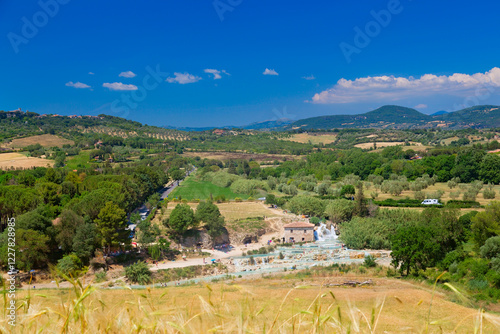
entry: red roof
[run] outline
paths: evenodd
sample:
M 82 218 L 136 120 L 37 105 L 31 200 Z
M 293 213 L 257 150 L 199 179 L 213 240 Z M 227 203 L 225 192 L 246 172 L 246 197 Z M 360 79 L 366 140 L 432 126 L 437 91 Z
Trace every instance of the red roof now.
M 284 224 L 284 228 L 314 228 L 315 225 L 307 222 L 302 222 L 298 221 L 300 222 L 293 222 L 289 224 L 285 225 Z

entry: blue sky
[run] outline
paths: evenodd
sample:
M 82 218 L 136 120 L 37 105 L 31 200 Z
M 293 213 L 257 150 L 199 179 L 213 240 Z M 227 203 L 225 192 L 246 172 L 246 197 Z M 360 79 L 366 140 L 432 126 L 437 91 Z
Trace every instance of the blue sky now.
M 328 114 L 348 114 L 365 112 L 388 103 L 414 107 L 427 114 L 440 110 L 454 110 L 475 104 L 500 104 L 500 19 L 500 2 L 457 1 L 446 3 L 420 0 L 358 1 L 297 1 L 231 0 L 133 1 L 57 0 L 27 1 L 0 0 L 0 109 L 9 110 L 20 108 L 43 114 L 108 114 L 132 119 L 152 125 L 199 126 L 239 125 L 285 117 L 295 119 Z

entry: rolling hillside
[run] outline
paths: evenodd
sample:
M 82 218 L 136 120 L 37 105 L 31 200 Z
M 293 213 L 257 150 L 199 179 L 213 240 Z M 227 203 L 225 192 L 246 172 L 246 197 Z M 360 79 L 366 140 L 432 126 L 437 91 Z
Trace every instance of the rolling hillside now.
M 500 126 L 500 107 L 488 105 L 484 106 L 477 106 L 448 113 L 438 113 L 431 115 L 423 114 L 414 109 L 400 106 L 388 105 L 366 113 L 351 115 L 336 115 L 315 117 L 299 120 L 285 127 L 287 130 L 296 129 L 322 129 L 345 128 L 382 128 L 400 129 L 423 128 L 431 128 L 435 127 L 456 129 L 463 128 L 488 128 Z

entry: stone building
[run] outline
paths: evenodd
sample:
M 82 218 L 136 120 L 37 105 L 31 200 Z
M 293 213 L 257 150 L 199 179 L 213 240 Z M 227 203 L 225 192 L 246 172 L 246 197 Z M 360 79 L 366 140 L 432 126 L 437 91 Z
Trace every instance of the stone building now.
M 314 229 L 315 225 L 307 222 L 293 222 L 284 226 L 284 242 L 309 242 L 314 241 Z

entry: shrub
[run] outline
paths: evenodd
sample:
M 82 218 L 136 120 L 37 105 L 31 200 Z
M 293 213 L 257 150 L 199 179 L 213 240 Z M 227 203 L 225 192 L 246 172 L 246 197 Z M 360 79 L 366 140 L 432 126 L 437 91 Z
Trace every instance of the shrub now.
M 236 197 L 235 200 L 235 202 L 242 202 L 242 198 L 238 197 Z
M 496 193 L 494 189 L 492 184 L 488 184 L 488 185 L 483 191 L 483 198 L 486 199 L 494 199 L 496 197 Z
M 148 284 L 151 280 L 151 276 L 152 274 L 148 266 L 145 262 L 140 262 L 140 261 L 136 263 L 129 266 L 125 268 L 125 275 L 129 281 L 143 285 Z
M 417 200 L 421 202 L 422 201 L 426 198 L 426 196 L 425 192 L 421 191 L 415 191 L 414 196 L 415 200 Z
M 64 275 L 71 276 L 75 276 L 77 273 L 82 267 L 82 263 L 80 259 L 74 254 L 68 254 L 70 255 L 65 255 L 62 259 L 58 260 L 57 269 L 63 273 Z
M 97 272 L 95 275 L 95 279 L 96 283 L 100 283 L 106 281 L 107 279 L 107 273 L 104 271 L 100 271 L 102 272 Z
M 376 267 L 377 265 L 376 261 L 374 257 L 370 255 L 369 255 L 365 257 L 363 265 L 369 268 Z
M 446 207 L 459 208 L 477 208 L 481 207 L 480 203 L 476 201 L 469 201 L 463 200 L 465 201 L 457 200 L 451 200 L 446 203 Z
M 481 256 L 484 258 L 490 259 L 500 257 L 500 236 L 496 236 L 488 239 L 487 239 L 485 243 L 480 249 Z

